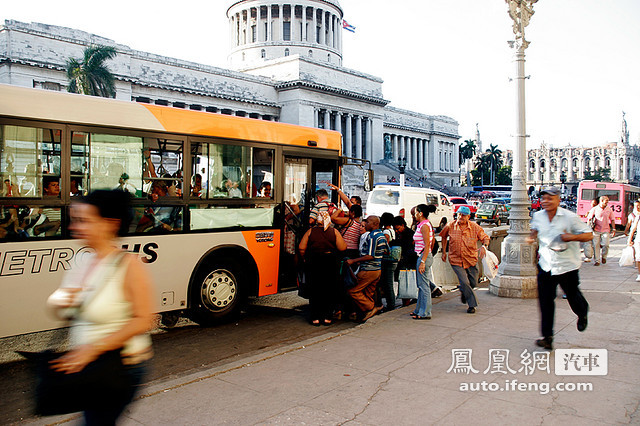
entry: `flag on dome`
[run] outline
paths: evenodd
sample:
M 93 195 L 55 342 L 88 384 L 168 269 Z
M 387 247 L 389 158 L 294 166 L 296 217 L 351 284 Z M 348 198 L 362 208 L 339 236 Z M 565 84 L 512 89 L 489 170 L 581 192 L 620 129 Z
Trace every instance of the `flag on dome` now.
M 356 27 L 352 25 L 350 25 L 347 21 L 343 19 L 343 29 L 344 29 L 353 33 L 355 33 Z

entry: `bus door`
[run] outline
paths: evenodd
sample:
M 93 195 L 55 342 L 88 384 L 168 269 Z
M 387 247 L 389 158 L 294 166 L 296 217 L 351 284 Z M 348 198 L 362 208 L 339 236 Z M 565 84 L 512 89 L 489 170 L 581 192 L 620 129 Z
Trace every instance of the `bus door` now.
M 298 266 L 303 264 L 297 260 L 297 248 L 307 228 L 310 196 L 309 183 L 311 179 L 311 159 L 291 157 L 285 157 L 284 175 L 285 179 L 283 195 L 283 213 L 284 217 L 282 235 L 283 246 L 281 251 L 280 268 L 280 290 L 296 287 Z

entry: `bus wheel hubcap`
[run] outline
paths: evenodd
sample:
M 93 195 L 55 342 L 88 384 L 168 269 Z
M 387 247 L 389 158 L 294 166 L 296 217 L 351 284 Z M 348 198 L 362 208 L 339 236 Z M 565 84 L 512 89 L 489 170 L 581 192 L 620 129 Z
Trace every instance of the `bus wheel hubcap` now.
M 237 295 L 237 284 L 233 275 L 227 270 L 218 269 L 212 272 L 205 278 L 201 287 L 201 298 L 203 302 L 209 310 L 221 310 L 226 308 L 233 302 Z

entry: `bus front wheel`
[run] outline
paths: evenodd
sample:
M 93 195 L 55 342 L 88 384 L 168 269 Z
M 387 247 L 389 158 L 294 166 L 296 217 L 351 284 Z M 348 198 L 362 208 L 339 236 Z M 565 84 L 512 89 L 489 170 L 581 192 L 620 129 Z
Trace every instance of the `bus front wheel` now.
M 213 323 L 238 312 L 242 293 L 241 285 L 243 277 L 239 267 L 230 259 L 222 259 L 204 264 L 198 271 L 191 289 L 191 319 L 200 324 L 205 325 Z

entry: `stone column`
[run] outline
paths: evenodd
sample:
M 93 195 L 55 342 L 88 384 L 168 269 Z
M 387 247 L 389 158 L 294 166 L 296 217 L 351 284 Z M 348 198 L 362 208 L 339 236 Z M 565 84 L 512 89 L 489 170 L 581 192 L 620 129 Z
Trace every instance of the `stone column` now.
M 513 22 L 513 29 L 515 36 L 515 41 L 509 42 L 515 51 L 516 114 L 516 139 L 512 177 L 513 181 L 511 203 L 512 208 L 509 213 L 510 228 L 502 246 L 502 252 L 506 254 L 502 257 L 497 276 L 490 282 L 490 292 L 501 297 L 526 298 L 535 298 L 537 294 L 537 260 L 535 254 L 535 246 L 527 243 L 525 238 L 530 234 L 529 221 L 529 202 L 526 185 L 527 162 L 525 96 L 525 50 L 529 43 L 525 38 L 524 29 L 529 24 L 533 11 L 533 0 L 506 0 L 509 6 L 509 14 Z
M 270 3 L 267 7 L 267 41 L 271 41 L 273 40 L 272 27 L 272 6 Z
M 302 30 L 301 37 L 301 41 L 307 41 L 308 37 L 307 30 L 307 7 L 306 5 L 302 5 L 302 27 L 301 32 Z
M 318 120 L 319 112 L 317 108 L 314 108 L 313 111 L 314 124 L 314 128 L 318 128 L 319 126 Z
M 392 159 L 391 157 L 392 162 L 397 162 L 399 156 L 398 143 L 398 138 L 396 134 L 394 134 L 390 137 L 392 137 Z
M 342 119 L 342 113 L 338 111 L 336 111 L 335 116 L 335 129 L 338 133 L 342 134 L 342 122 L 341 117 Z M 343 155 L 345 155 L 344 152 L 344 146 L 343 149 Z
M 354 157 L 352 150 L 353 141 L 352 140 L 352 114 L 346 114 L 345 127 L 345 142 L 346 150 L 345 148 L 346 155 L 350 157 Z
M 323 129 L 330 130 L 330 112 L 328 109 L 324 111 Z
M 374 162 L 373 154 L 372 133 L 372 119 L 367 117 L 366 122 L 366 138 L 365 142 L 366 146 L 366 159 L 370 160 L 370 161 Z
M 414 170 L 415 168 L 415 138 L 410 137 L 408 140 L 407 149 L 408 153 L 407 158 L 407 169 Z
M 251 16 L 251 8 L 247 8 L 246 11 L 245 32 L 245 44 L 250 44 L 251 42 L 251 30 L 250 26 Z
M 355 134 L 356 150 L 355 157 L 360 158 L 362 158 L 362 117 L 360 116 L 356 116 L 356 136 Z
M 278 39 L 276 40 L 280 41 L 284 40 L 284 36 L 283 38 L 284 33 L 283 28 L 284 22 L 284 18 L 283 14 L 284 10 L 284 6 L 282 4 L 278 5 L 277 4 L 278 10 Z
M 329 29 L 329 39 L 328 43 L 327 43 L 329 47 L 333 47 L 334 33 L 334 16 L 331 12 L 328 19 Z

